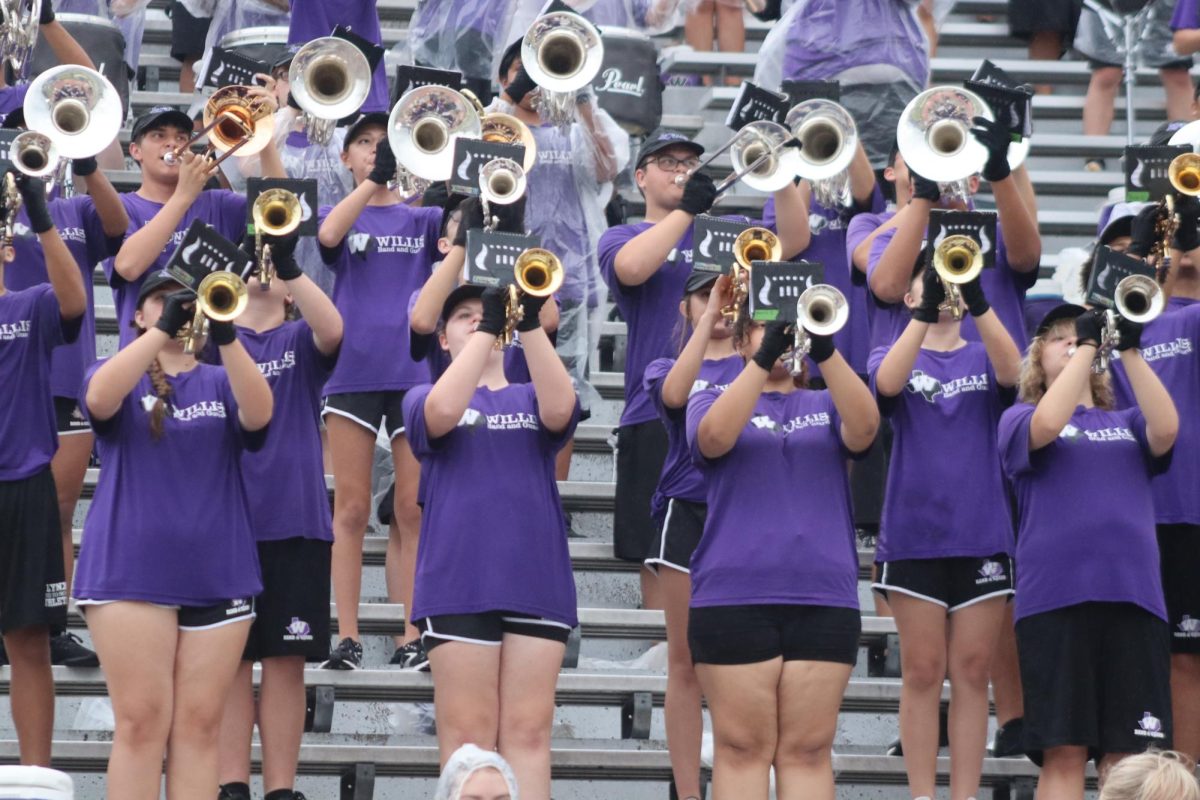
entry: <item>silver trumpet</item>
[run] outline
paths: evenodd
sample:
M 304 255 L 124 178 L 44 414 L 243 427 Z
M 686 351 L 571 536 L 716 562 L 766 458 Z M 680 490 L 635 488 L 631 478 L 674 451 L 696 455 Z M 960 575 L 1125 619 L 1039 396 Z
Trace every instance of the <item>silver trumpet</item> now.
M 388 139 L 398 163 L 416 177 L 429 181 L 449 180 L 453 169 L 455 142 L 460 137 L 478 139 L 481 134 L 481 121 L 474 105 L 463 94 L 443 86 L 429 85 L 412 89 L 404 94 L 392 110 L 388 124 Z
M 575 119 L 575 93 L 589 85 L 599 72 L 603 62 L 604 50 L 599 30 L 590 22 L 578 14 L 567 12 L 552 12 L 536 18 L 524 36 L 521 48 L 521 62 L 528 75 L 539 86 L 538 111 L 545 120 L 560 127 L 568 126 Z
M 1092 367 L 1093 373 L 1103 373 L 1107 370 L 1120 339 L 1117 324 L 1120 318 L 1141 324 L 1145 324 L 1152 321 L 1162 314 L 1166 306 L 1166 298 L 1161 286 L 1154 279 L 1144 275 L 1129 275 L 1120 281 L 1114 291 L 1114 308 L 1105 312 L 1105 325 Z
M 308 119 L 306 127 L 308 139 L 315 144 L 324 145 L 330 141 L 337 121 L 358 111 L 370 92 L 372 77 L 368 61 L 361 51 L 349 41 L 336 37 L 322 37 L 309 42 L 299 49 L 292 60 L 289 73 L 292 95 Z
M 484 219 L 488 228 L 492 227 L 491 204 L 508 205 L 517 202 L 525 192 L 527 183 L 523 167 L 514 160 L 506 158 L 496 158 L 487 162 L 480 170 L 478 179 Z
M 120 128 L 124 111 L 117 91 L 102 73 L 76 65 L 62 65 L 44 71 L 31 82 L 24 101 L 23 109 L 27 129 L 43 133 L 52 141 L 60 157 L 66 159 L 76 159 L 97 155 L 114 140 Z
M 0 60 L 8 62 L 19 81 L 23 80 L 36 42 L 39 29 L 39 22 L 42 3 L 52 0 L 0 0 Z
M 942 186 L 944 194 L 964 200 L 967 195 L 966 180 L 981 170 L 987 159 L 987 150 L 970 132 L 974 117 L 980 116 L 990 120 L 994 118 L 991 109 L 978 95 L 963 88 L 952 86 L 937 86 L 918 94 L 906 107 L 900 118 L 897 129 L 897 147 L 909 169 Z
M 824 99 L 810 99 L 794 106 L 786 113 L 784 125 L 801 141 L 797 174 L 811 183 L 814 196 L 825 208 L 837 208 L 847 204 L 848 170 L 858 146 L 858 132 L 853 118 L 845 108 L 836 102 Z
M 11 144 L 9 150 L 9 159 L 19 171 L 30 177 L 43 178 L 56 173 L 59 165 L 59 160 L 56 147 L 48 136 L 31 130 L 27 130 L 17 135 Z
M 796 304 L 796 322 L 793 329 L 794 339 L 789 358 L 789 370 L 794 377 L 800 375 L 803 367 L 803 359 L 810 352 L 812 344 L 810 335 L 829 336 L 842 329 L 848 321 L 849 313 L 848 301 L 841 291 L 829 284 L 817 284 L 803 291 Z

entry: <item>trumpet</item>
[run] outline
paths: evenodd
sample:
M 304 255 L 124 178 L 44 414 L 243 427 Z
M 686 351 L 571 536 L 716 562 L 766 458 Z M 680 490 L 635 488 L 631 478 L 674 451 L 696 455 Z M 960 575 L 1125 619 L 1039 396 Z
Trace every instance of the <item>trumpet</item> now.
M 1181 194 L 1191 196 L 1200 196 L 1200 154 L 1190 153 L 1184 153 L 1174 158 L 1170 163 L 1168 169 L 1168 178 L 1175 191 Z
M 732 249 L 735 263 L 731 267 L 730 275 L 732 291 L 731 302 L 723 307 L 721 312 L 723 317 L 735 324 L 740 318 L 742 307 L 748 298 L 752 261 L 778 261 L 782 256 L 782 247 L 778 236 L 768 229 L 761 227 L 750 227 L 740 233 L 733 242 Z
M 187 143 L 165 154 L 162 159 L 169 164 L 175 164 L 179 162 L 184 152 L 206 133 L 209 137 L 209 144 L 205 151 L 204 158 L 215 152 L 221 153 L 214 163 L 219 164 L 234 154 L 251 155 L 261 151 L 271 142 L 274 132 L 274 118 L 267 100 L 250 95 L 250 87 L 232 85 L 218 89 L 205 104 L 203 112 L 204 125 L 201 130 L 193 134 Z
M 817 284 L 805 290 L 796 301 L 796 322 L 793 329 L 794 340 L 790 355 L 789 370 L 794 377 L 800 375 L 803 367 L 803 359 L 810 352 L 812 344 L 811 335 L 830 336 L 842 329 L 849 319 L 849 304 L 843 293 L 834 286 L 827 284 Z
M 105 76 L 95 70 L 73 65 L 62 65 L 44 71 L 30 83 L 23 105 L 26 128 L 45 134 L 54 145 L 59 156 L 65 159 L 83 158 L 99 154 L 118 134 L 123 116 L 121 101 L 115 89 Z
M 10 160 L 20 172 L 28 176 L 38 178 L 49 176 L 56 172 L 59 160 L 57 150 L 49 137 L 35 131 L 27 130 L 17 135 L 10 146 L 9 151 Z
M 1153 279 L 1144 275 L 1135 274 L 1123 278 L 1114 289 L 1114 308 L 1105 311 L 1105 323 L 1092 367 L 1094 373 L 1101 374 L 1107 370 L 1120 339 L 1118 323 L 1121 318 L 1140 324 L 1151 322 L 1162 314 L 1166 305 L 1166 298 L 1161 286 Z
M 516 202 L 523 196 L 527 184 L 524 170 L 520 164 L 508 158 L 495 158 L 484 164 L 479 173 L 478 181 L 485 222 L 491 224 L 490 204 L 508 205 Z
M 184 353 L 193 354 L 201 346 L 208 332 L 208 320 L 228 322 L 239 316 L 248 304 L 248 291 L 245 283 L 238 275 L 226 270 L 217 270 L 205 276 L 196 289 L 195 315 L 191 322 L 178 335 L 185 338 Z
M 51 0 L 0 0 L 0 58 L 9 63 L 18 81 L 23 79 L 38 36 L 41 6 L 43 2 L 51 2 Z
M 14 225 L 17 214 L 21 208 L 22 198 L 16 186 L 16 180 L 11 170 L 3 175 L 0 201 L 3 207 L 3 237 L 2 246 L 6 253 L 12 246 L 14 231 Z
M 961 184 L 984 167 L 988 150 L 969 133 L 975 116 L 994 119 L 991 109 L 979 96 L 965 89 L 952 86 L 937 86 L 918 94 L 906 107 L 900 118 L 897 129 L 897 146 L 908 167 L 922 176 L 943 186 L 949 194 L 964 197 L 968 194 Z
M 539 111 L 546 120 L 563 127 L 573 121 L 575 113 L 575 92 L 589 85 L 599 72 L 603 61 L 604 49 L 599 30 L 590 22 L 578 14 L 567 12 L 550 12 L 535 19 L 523 38 L 521 48 L 521 62 L 528 75 L 540 88 Z
M 372 77 L 369 63 L 361 51 L 347 40 L 331 36 L 313 39 L 298 50 L 292 60 L 288 75 L 293 97 L 308 119 L 306 128 L 308 139 L 313 143 L 323 145 L 330 141 L 337 120 L 347 117 L 357 111 L 369 95 Z
M 984 264 L 980 245 L 972 237 L 961 235 L 952 235 L 944 238 L 935 248 L 932 261 L 933 267 L 944 287 L 946 297 L 939 306 L 939 311 L 949 311 L 954 320 L 961 320 L 963 315 L 961 304 L 961 292 L 958 287 L 974 280 L 982 273 Z
M 277 237 L 289 235 L 298 228 L 302 219 L 302 212 L 299 198 L 291 191 L 280 188 L 271 188 L 263 191 L 256 197 L 252 209 L 255 232 L 256 259 L 259 265 L 258 273 L 260 289 L 268 290 L 274 275 L 270 244 L 262 242 L 265 234 Z
M 475 94 L 468 89 L 464 89 L 460 92 L 472 102 L 480 118 L 481 128 L 480 137 L 482 141 L 509 144 L 517 144 L 524 147 L 524 156 L 522 160 L 522 167 L 526 173 L 532 169 L 536 161 L 537 145 L 532 133 L 527 125 L 514 116 L 501 112 L 487 112 Z
M 846 109 L 839 104 L 826 99 L 813 99 L 796 104 L 785 116 L 785 127 L 792 131 L 801 144 L 797 174 L 811 183 L 814 196 L 825 208 L 835 208 L 845 205 L 848 185 L 848 168 L 853 160 L 858 144 L 857 128 L 853 118 Z
M 709 165 L 725 152 L 729 151 L 734 172 L 715 187 L 719 196 L 741 179 L 748 186 L 759 191 L 774 192 L 786 186 L 798 173 L 800 156 L 796 149 L 788 146 L 794 138 L 787 128 L 775 122 L 761 120 L 747 124 L 732 137 L 720 148 L 711 154 L 695 168 L 673 178 L 676 185 L 683 186 L 692 175 Z
M 418 178 L 430 181 L 438 181 L 450 179 L 453 168 L 455 142 L 458 138 L 479 138 L 481 134 L 481 119 L 471 101 L 461 93 L 443 86 L 429 85 L 409 90 L 397 103 L 389 116 L 388 139 L 398 163 Z
M 549 297 L 561 288 L 564 278 L 564 271 L 560 259 L 553 253 L 542 248 L 528 248 L 519 255 L 514 265 L 514 282 L 508 286 L 508 297 L 506 305 L 506 325 L 496 346 L 503 347 L 511 345 L 515 328 L 524 319 L 524 309 L 520 302 L 522 295 Z

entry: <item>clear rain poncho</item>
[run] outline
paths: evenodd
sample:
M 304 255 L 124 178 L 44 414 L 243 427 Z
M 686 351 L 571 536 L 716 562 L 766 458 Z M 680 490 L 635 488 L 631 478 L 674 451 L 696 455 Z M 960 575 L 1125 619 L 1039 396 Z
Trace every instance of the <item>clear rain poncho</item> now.
M 470 777 L 480 770 L 493 769 L 500 773 L 508 787 L 510 800 L 518 800 L 518 789 L 515 776 L 510 766 L 498 753 L 484 750 L 472 744 L 465 744 L 453 753 L 442 770 L 433 800 L 460 800 L 463 788 Z
M 928 38 L 916 14 L 917 0 L 795 0 L 770 30 L 760 49 L 753 82 L 777 92 L 785 79 L 818 80 L 837 80 L 842 86 L 841 102 L 854 117 L 873 168 L 884 167 L 894 137 L 898 120 L 909 100 L 926 87 L 929 77 Z
M 504 35 L 516 0 L 421 0 L 411 20 L 407 40 L 396 47 L 402 61 L 440 69 L 460 71 L 466 78 L 491 81 L 494 77 L 494 64 L 505 45 Z
M 198 11 L 211 7 L 211 21 L 205 45 L 205 57 L 195 65 L 196 76 L 205 76 L 213 48 L 219 46 L 224 38 L 231 33 L 249 28 L 268 27 L 280 27 L 287 28 L 289 24 L 289 12 L 264 0 L 181 0 L 191 13 L 196 15 Z
M 631 29 L 650 35 L 666 33 L 681 23 L 679 12 L 680 0 L 563 0 L 577 13 L 597 26 L 616 27 Z M 510 18 L 508 27 L 502 40 L 506 44 L 497 50 L 494 60 L 494 67 L 498 69 L 500 58 L 507 46 L 520 38 L 547 5 L 545 0 L 514 0 L 514 11 Z

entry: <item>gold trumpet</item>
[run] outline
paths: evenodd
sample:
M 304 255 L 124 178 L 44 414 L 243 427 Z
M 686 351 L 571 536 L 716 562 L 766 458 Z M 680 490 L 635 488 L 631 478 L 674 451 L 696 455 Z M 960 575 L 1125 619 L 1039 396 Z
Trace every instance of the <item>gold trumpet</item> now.
M 537 149 L 536 141 L 527 125 L 514 116 L 501 112 L 487 112 L 476 95 L 467 88 L 460 91 L 475 107 L 480 120 L 481 131 L 480 136 L 481 141 L 520 145 L 524 146 L 524 156 L 521 164 L 525 172 L 531 170 L 535 164 Z
M 750 227 L 740 233 L 731 247 L 735 262 L 730 272 L 733 293 L 731 302 L 722 308 L 722 316 L 732 323 L 736 323 L 740 317 L 742 308 L 748 296 L 752 261 L 779 261 L 782 256 L 782 247 L 777 235 L 764 227 Z
M 1191 196 L 1200 196 L 1200 154 L 1192 153 L 1184 153 L 1174 158 L 1168 168 L 1168 178 L 1173 188 L 1180 194 Z
M 936 247 L 933 256 L 933 267 L 941 280 L 945 289 L 946 298 L 939 306 L 939 310 L 949 311 L 954 320 L 961 320 L 963 315 L 960 301 L 961 293 L 958 287 L 974 280 L 981 274 L 983 267 L 981 246 L 972 237 L 961 235 L 946 236 Z
M 281 237 L 290 234 L 299 227 L 303 215 L 298 197 L 290 190 L 279 188 L 271 188 L 263 191 L 256 197 L 252 210 L 255 233 L 256 259 L 259 265 L 259 283 L 262 290 L 268 290 L 274 273 L 270 244 L 263 242 L 263 235 Z
M 542 248 L 528 248 L 519 255 L 514 265 L 514 282 L 508 286 L 508 298 L 506 306 L 506 324 L 498 344 L 499 348 L 511 345 L 515 328 L 524 318 L 524 310 L 520 302 L 522 295 L 541 297 L 550 297 L 563 285 L 564 271 L 560 259 L 553 253 Z
M 205 276 L 196 289 L 195 315 L 192 321 L 179 334 L 185 337 L 184 353 L 192 354 L 201 346 L 208 332 L 208 321 L 229 322 L 239 316 L 248 305 L 248 294 L 245 282 L 234 273 L 226 270 L 217 270 Z
M 261 151 L 270 143 L 274 132 L 274 118 L 269 103 L 264 98 L 250 95 L 251 87 L 232 85 L 217 90 L 206 103 L 203 112 L 204 128 L 193 134 L 187 143 L 165 154 L 162 159 L 169 164 L 177 164 L 184 152 L 206 133 L 209 137 L 209 144 L 205 152 L 205 158 L 215 152 L 223 153 L 215 160 L 217 165 L 233 154 L 250 155 Z

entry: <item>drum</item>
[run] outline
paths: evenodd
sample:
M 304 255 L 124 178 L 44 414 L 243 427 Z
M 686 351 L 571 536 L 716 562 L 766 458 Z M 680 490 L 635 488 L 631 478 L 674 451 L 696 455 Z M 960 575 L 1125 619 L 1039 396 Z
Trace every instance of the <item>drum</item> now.
M 59 771 L 39 767 L 25 766 L 0 766 L 0 799 L 7 800 L 74 800 L 73 782 L 70 777 Z
M 287 49 L 288 28 L 283 26 L 266 26 L 247 28 L 230 32 L 219 42 L 219 46 L 227 50 L 232 50 L 249 58 L 272 65 L 280 58 Z
M 96 67 L 113 85 L 121 99 L 123 112 L 128 113 L 130 97 L 130 74 L 125 62 L 125 39 L 115 23 L 104 17 L 82 14 L 58 13 L 55 18 L 72 36 L 89 55 Z M 29 72 L 31 80 L 46 69 L 59 65 L 59 61 L 43 38 L 39 37 L 33 52 Z
M 662 90 L 657 63 L 657 51 L 651 38 L 637 31 L 624 28 L 601 26 L 604 56 L 600 71 L 592 85 L 598 103 L 624 130 L 633 135 L 643 135 L 653 130 L 659 125 L 662 115 Z

